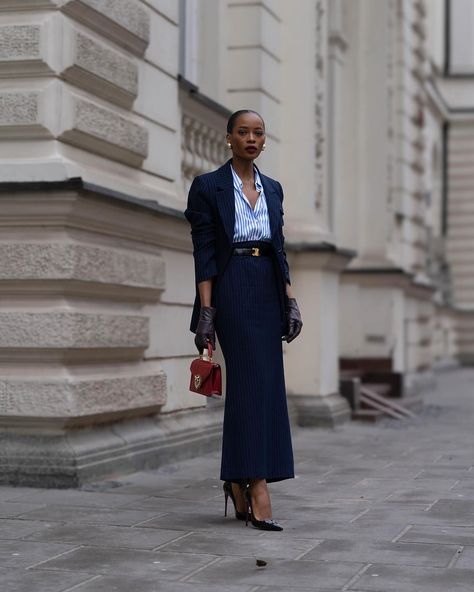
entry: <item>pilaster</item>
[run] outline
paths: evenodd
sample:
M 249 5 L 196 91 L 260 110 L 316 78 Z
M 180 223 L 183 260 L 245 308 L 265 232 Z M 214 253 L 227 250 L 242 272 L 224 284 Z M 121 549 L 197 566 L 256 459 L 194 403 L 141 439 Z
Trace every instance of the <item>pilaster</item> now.
M 285 347 L 286 381 L 290 404 L 295 406 L 299 425 L 306 426 L 333 426 L 349 419 L 350 411 L 347 402 L 339 393 L 339 370 L 338 366 L 339 348 L 338 340 L 339 330 L 339 275 L 354 255 L 354 252 L 338 250 L 330 246 L 318 245 L 300 245 L 292 244 L 289 248 L 292 277 L 292 285 L 298 298 L 304 325 L 299 337 Z

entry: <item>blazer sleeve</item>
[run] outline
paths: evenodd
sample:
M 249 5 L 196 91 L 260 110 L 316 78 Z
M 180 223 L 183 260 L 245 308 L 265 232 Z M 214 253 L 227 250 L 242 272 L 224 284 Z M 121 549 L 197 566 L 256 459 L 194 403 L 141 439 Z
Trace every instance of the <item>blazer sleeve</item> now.
M 193 244 L 193 251 L 195 266 L 195 273 L 196 283 L 211 279 L 217 275 L 216 252 L 216 216 L 208 195 L 204 187 L 203 181 L 200 177 L 196 177 L 191 185 L 188 196 L 187 208 L 185 211 L 185 215 L 191 226 L 191 233 Z
M 283 201 L 284 197 L 283 190 L 281 184 L 277 182 L 279 190 L 280 197 L 281 203 L 281 225 L 279 230 L 282 249 L 284 269 L 286 282 L 291 285 L 290 275 L 289 270 L 289 266 L 287 260 L 286 252 L 284 248 L 285 238 L 283 233 L 284 219 Z

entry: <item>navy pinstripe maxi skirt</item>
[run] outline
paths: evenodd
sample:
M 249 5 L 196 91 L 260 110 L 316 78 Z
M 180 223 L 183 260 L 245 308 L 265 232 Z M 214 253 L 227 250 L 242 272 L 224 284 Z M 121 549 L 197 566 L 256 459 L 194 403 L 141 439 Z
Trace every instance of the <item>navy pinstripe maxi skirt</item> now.
M 216 330 L 226 364 L 226 387 L 221 474 L 221 480 L 238 481 L 242 479 L 263 478 L 270 482 L 294 477 L 293 455 L 284 378 L 281 333 L 281 305 L 275 261 L 269 256 L 258 257 L 233 255 L 217 287 L 217 303 Z M 239 247 L 251 243 L 239 243 Z

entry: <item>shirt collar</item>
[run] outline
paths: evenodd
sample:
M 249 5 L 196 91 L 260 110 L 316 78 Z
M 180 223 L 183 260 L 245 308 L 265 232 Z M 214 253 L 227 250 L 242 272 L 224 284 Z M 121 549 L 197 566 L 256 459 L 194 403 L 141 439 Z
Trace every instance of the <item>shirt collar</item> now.
M 242 181 L 234 169 L 231 164 L 231 168 L 233 179 L 234 186 L 237 190 L 242 191 L 243 187 L 243 183 Z M 260 193 L 262 192 L 263 188 L 258 170 L 254 165 L 254 174 L 255 184 L 256 190 Z

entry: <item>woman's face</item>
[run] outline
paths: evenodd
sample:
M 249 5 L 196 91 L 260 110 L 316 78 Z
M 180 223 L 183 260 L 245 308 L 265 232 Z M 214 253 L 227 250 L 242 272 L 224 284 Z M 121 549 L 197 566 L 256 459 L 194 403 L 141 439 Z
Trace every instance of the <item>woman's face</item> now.
M 240 115 L 235 122 L 232 132 L 226 136 L 227 142 L 231 144 L 233 155 L 244 160 L 253 160 L 258 157 L 262 150 L 265 140 L 265 132 L 263 120 L 256 114 L 251 112 Z

